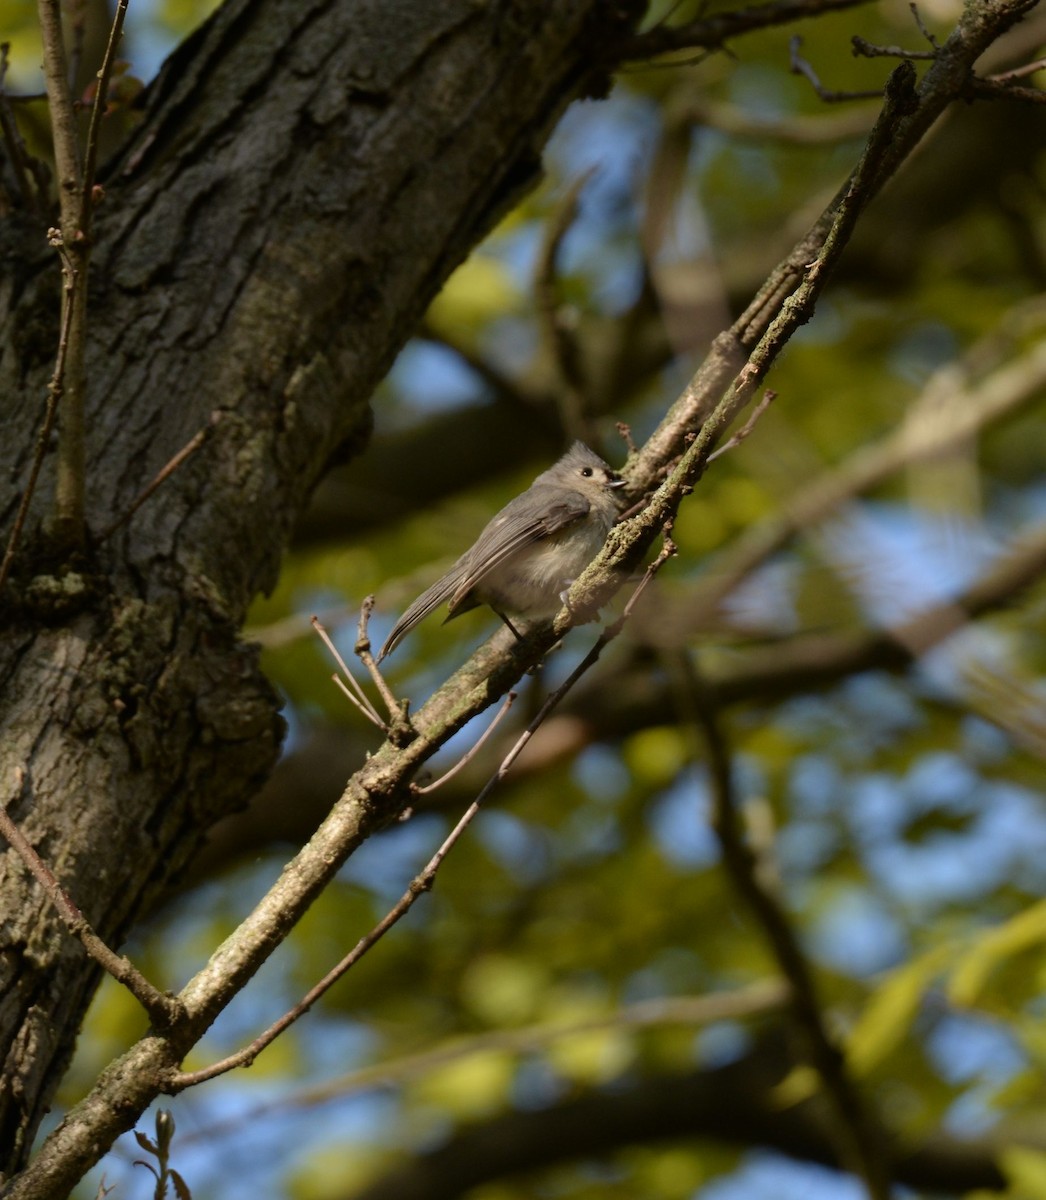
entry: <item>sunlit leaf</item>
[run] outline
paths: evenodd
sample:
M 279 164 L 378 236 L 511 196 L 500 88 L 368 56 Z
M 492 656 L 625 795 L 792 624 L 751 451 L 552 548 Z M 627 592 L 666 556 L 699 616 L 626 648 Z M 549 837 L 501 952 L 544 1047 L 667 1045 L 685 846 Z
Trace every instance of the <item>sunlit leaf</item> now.
M 978 936 L 973 946 L 958 962 L 950 978 L 947 989 L 950 1000 L 957 1005 L 966 1006 L 974 1004 L 982 993 L 992 972 L 1008 959 L 1046 941 L 1046 900 L 1034 904 L 1006 922 Z

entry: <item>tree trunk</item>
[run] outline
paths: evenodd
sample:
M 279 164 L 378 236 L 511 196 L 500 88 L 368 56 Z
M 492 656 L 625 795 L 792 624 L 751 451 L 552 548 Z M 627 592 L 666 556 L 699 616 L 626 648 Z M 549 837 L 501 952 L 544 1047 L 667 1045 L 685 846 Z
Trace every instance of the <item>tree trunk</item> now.
M 116 944 L 195 849 L 209 824 L 245 803 L 277 757 L 281 728 L 277 700 L 237 632 L 251 597 L 273 584 L 286 538 L 326 463 L 361 446 L 369 429 L 368 397 L 446 276 L 538 173 L 541 146 L 567 102 L 604 87 L 600 50 L 638 18 L 641 3 L 581 0 L 564 3 L 379 0 L 231 0 L 171 57 L 149 94 L 143 121 L 110 169 L 97 219 L 90 294 L 87 514 L 92 539 L 78 562 L 56 560 L 43 529 L 54 480 L 49 452 L 4 605 L 5 635 L 0 643 L 0 799 L 101 935 Z M 0 1180 L 19 1170 L 68 1061 L 98 974 L 11 850 L 0 856 Z M 30 465 L 57 341 L 58 266 L 42 229 L 18 214 L 0 226 L 0 388 L 7 401 L 0 457 L 0 527 L 9 530 Z M 164 464 L 200 430 L 210 430 L 205 442 L 113 536 L 99 538 Z

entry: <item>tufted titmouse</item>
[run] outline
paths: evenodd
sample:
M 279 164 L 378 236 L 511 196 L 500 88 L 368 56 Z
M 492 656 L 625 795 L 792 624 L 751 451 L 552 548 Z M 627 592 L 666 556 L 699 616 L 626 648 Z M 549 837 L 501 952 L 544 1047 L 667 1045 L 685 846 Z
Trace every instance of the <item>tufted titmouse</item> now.
M 485 602 L 516 632 L 506 614 L 537 618 L 553 616 L 562 606 L 567 589 L 599 551 L 619 512 L 616 490 L 624 485 L 613 470 L 582 442 L 575 442 L 571 449 L 550 468 L 537 477 L 527 490 L 507 504 L 485 527 L 471 548 L 460 557 L 451 569 L 416 599 L 395 625 L 378 656 L 379 662 L 419 623 L 445 601 L 449 601 L 446 621 Z

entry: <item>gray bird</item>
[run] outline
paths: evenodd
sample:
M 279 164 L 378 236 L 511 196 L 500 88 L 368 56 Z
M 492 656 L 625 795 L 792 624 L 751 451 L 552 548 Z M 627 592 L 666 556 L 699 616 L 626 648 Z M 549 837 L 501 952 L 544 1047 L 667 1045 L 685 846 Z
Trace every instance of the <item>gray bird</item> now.
M 535 479 L 529 488 L 510 502 L 488 523 L 472 546 L 458 560 L 453 567 L 415 600 L 391 631 L 378 657 L 380 663 L 419 622 L 448 600 L 448 620 L 485 602 L 519 635 L 506 613 L 531 618 L 550 617 L 560 610 L 569 587 L 599 551 L 619 513 L 616 491 L 624 483 L 600 457 L 578 440 L 562 458 Z

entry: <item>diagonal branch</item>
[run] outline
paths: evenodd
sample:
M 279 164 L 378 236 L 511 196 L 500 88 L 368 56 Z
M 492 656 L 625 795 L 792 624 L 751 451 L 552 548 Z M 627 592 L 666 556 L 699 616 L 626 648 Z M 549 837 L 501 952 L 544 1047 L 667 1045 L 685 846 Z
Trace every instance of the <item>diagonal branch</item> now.
M 18 854 L 27 868 L 48 896 L 55 910 L 71 934 L 79 940 L 88 954 L 111 976 L 126 988 L 137 999 L 158 1029 L 166 1030 L 182 1016 L 181 1008 L 173 997 L 161 992 L 142 975 L 126 957 L 116 954 L 94 931 L 80 910 L 10 816 L 6 808 L 0 805 L 0 834 Z M 19 791 L 24 781 L 24 770 L 19 768 Z
M 403 895 L 375 927 L 359 940 L 352 950 L 311 989 L 301 1001 L 243 1049 L 208 1067 L 194 1072 L 175 1072 L 168 1076 L 164 1089 L 175 1093 L 237 1068 L 250 1065 L 261 1051 L 304 1014 L 404 916 L 421 896 L 432 888 L 438 871 L 446 857 L 461 838 L 493 790 L 505 777 L 534 734 L 573 686 L 596 662 L 607 645 L 618 636 L 642 593 L 660 568 L 676 551 L 666 528 L 663 550 L 650 565 L 634 590 L 621 616 L 603 630 L 594 645 L 565 681 L 550 694 L 484 786 L 421 872 L 411 881 Z M 368 606 L 365 602 L 361 619 L 361 641 L 365 640 L 364 633 Z M 494 721 L 495 725 L 516 695 L 509 691 L 508 700 Z

